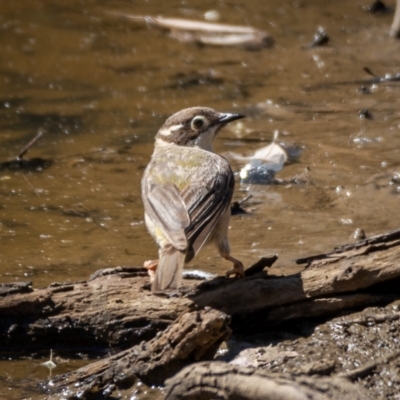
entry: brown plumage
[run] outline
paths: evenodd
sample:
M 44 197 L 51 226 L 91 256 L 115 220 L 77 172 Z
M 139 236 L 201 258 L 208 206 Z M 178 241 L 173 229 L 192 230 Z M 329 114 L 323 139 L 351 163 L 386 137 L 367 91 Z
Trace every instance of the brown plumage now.
M 157 268 L 152 287 L 153 293 L 169 289 L 175 289 L 180 286 L 182 271 L 184 264 L 191 261 L 205 243 L 215 242 L 222 257 L 234 263 L 234 272 L 239 275 L 243 275 L 243 264 L 231 256 L 227 234 L 230 216 L 230 203 L 234 188 L 234 177 L 228 162 L 222 157 L 212 151 L 212 142 L 219 129 L 229 122 L 243 117 L 242 115 L 221 113 L 209 108 L 201 107 L 184 109 L 170 117 L 158 131 L 154 150 L 151 160 L 144 173 L 142 181 L 142 195 L 145 211 L 145 222 L 149 231 L 159 246 L 159 260 L 148 264 L 150 269 Z

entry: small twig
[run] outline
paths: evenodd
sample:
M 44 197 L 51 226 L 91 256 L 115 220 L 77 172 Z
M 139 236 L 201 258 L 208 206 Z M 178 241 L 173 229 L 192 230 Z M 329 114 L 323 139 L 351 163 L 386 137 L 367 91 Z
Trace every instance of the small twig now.
M 36 142 L 43 134 L 43 131 L 39 131 L 37 135 L 23 148 L 17 156 L 16 159 L 17 160 L 19 161 L 22 160 L 24 156 L 27 152 Z
M 249 194 L 241 200 L 240 201 L 236 201 L 231 204 L 231 214 L 234 215 L 243 214 L 247 214 L 247 211 L 242 208 L 242 205 L 251 198 L 253 197 L 251 196 L 253 195 Z
M 258 261 L 254 264 L 245 270 L 245 276 L 247 277 L 263 271 L 266 267 L 270 268 L 275 262 L 278 258 L 278 256 L 277 255 L 273 255 L 268 257 L 263 257 Z
M 400 79 L 400 74 L 398 73 L 394 75 L 387 74 L 387 75 L 380 77 L 375 74 L 367 67 L 363 67 L 364 71 L 378 80 L 378 81 L 374 83 L 378 83 L 389 82 L 395 81 L 399 81 Z
M 363 67 L 363 70 L 368 74 L 376 78 L 381 78 L 375 74 L 367 67 Z
M 242 205 L 246 202 L 253 197 L 252 194 L 249 194 L 249 195 L 243 198 L 242 200 L 238 201 L 239 206 L 240 205 Z
M 40 365 L 44 366 L 49 369 L 49 378 L 53 377 L 52 376 L 52 369 L 53 369 L 57 366 L 53 361 L 53 352 L 51 348 L 50 353 L 50 359 Z

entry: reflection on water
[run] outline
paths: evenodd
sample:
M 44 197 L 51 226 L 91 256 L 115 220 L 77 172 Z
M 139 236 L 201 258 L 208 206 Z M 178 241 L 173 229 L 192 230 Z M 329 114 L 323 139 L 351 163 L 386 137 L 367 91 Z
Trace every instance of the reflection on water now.
M 156 255 L 156 248 L 144 227 L 139 187 L 142 173 L 151 153 L 154 134 L 167 116 L 184 107 L 202 105 L 225 111 L 237 110 L 248 115 L 240 124 L 224 130 L 217 141 L 217 149 L 220 153 L 231 151 L 247 155 L 271 142 L 275 129 L 281 132 L 280 139 L 284 144 L 300 146 L 304 149 L 299 161 L 286 166 L 277 177 L 290 178 L 310 168 L 309 184 L 269 186 L 237 184 L 235 201 L 252 193 L 251 214 L 234 216 L 230 231 L 232 254 L 250 264 L 266 253 L 278 253 L 280 257 L 273 273 L 289 273 L 295 270 L 293 258 L 331 249 L 347 241 L 355 228 L 363 228 L 367 236 L 398 227 L 399 183 L 393 176 L 400 171 L 400 143 L 399 84 L 395 82 L 369 85 L 361 91 L 358 81 L 372 78 L 362 70 L 366 66 L 379 75 L 399 73 L 399 43 L 387 37 L 391 16 L 374 17 L 362 11 L 363 1 L 330 3 L 320 0 L 306 2 L 250 1 L 245 3 L 219 2 L 220 22 L 252 26 L 272 33 L 276 41 L 274 48 L 256 52 L 232 48 L 201 47 L 177 42 L 159 31 L 112 17 L 105 11 L 113 10 L 137 14 L 202 19 L 205 11 L 215 8 L 215 2 L 144 2 L 46 1 L 3 2 L 0 20 L 0 163 L 13 160 L 39 130 L 45 133 L 24 157 L 48 160 L 49 164 L 35 168 L 0 168 L 0 273 L 2 282 L 31 280 L 39 287 L 55 281 L 80 281 L 99 268 L 122 265 L 139 265 Z M 212 249 L 206 249 L 190 266 L 223 273 L 228 267 Z M 318 27 L 323 26 L 331 39 L 328 46 L 304 50 Z M 368 109 L 374 119 L 360 119 L 359 112 Z M 244 164 L 234 163 L 238 172 Z

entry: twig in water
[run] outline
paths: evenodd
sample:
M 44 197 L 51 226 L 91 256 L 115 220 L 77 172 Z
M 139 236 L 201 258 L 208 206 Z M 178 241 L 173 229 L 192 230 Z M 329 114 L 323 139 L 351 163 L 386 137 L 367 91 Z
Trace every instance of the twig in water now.
M 364 71 L 378 80 L 378 81 L 374 83 L 390 82 L 395 81 L 399 81 L 400 79 L 400 73 L 398 73 L 394 75 L 387 74 L 384 76 L 380 77 L 375 74 L 367 67 L 363 67 Z
M 49 378 L 51 378 L 52 374 L 52 369 L 53 369 L 57 366 L 53 361 L 53 353 L 51 348 L 50 353 L 50 359 L 47 361 L 41 364 L 42 365 L 49 369 Z
M 22 160 L 24 156 L 27 152 L 36 142 L 43 134 L 43 131 L 39 131 L 37 135 L 23 148 L 17 156 L 16 159 L 17 160 L 19 161 Z
M 242 208 L 242 205 L 251 198 L 252 198 L 252 195 L 250 193 L 249 195 L 242 199 L 243 200 L 233 202 L 231 205 L 231 214 L 234 215 L 243 214 L 247 214 L 248 212 Z
M 250 199 L 252 198 L 252 194 L 250 194 L 248 195 L 241 200 L 239 201 L 238 202 L 239 205 L 242 205 Z

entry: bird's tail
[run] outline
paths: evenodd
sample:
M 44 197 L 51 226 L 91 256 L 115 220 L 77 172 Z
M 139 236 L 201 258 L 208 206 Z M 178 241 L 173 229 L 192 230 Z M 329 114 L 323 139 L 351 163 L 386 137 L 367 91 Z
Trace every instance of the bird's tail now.
M 182 272 L 184 264 L 185 257 L 185 253 L 174 248 L 169 248 L 168 250 L 164 250 L 160 255 L 160 259 L 157 267 L 156 274 L 155 278 L 152 284 L 152 292 L 155 293 L 163 291 L 169 289 L 176 289 L 180 287 L 182 276 Z

